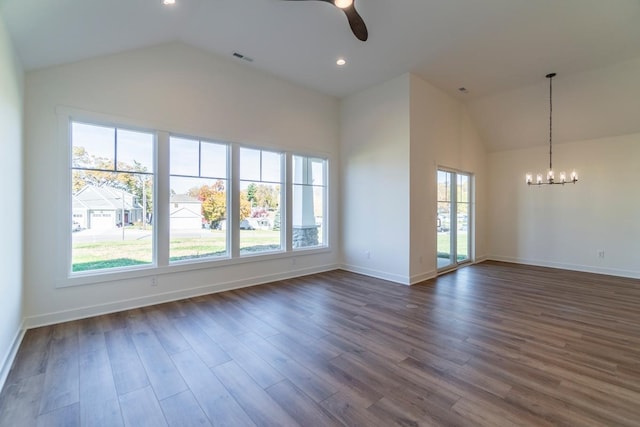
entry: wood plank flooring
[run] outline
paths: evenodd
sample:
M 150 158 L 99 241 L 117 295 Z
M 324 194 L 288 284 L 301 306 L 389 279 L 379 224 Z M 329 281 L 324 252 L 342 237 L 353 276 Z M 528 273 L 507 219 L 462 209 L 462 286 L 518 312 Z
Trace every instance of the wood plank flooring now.
M 636 280 L 487 261 L 409 288 L 339 270 L 275 283 L 29 330 L 0 396 L 0 427 L 54 426 L 342 426 L 501 426 L 505 425 L 640 426 L 640 281 Z

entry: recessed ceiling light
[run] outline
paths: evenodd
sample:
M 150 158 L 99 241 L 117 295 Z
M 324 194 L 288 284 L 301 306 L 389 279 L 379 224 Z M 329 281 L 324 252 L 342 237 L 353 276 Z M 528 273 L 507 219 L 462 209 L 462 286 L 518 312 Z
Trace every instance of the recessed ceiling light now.
M 334 4 L 339 8 L 344 9 L 349 7 L 353 4 L 353 0 L 335 0 Z
M 174 5 L 176 2 L 176 0 L 163 0 L 163 4 L 166 5 Z
M 346 60 L 343 58 L 339 58 L 338 60 L 337 58 L 336 64 L 339 66 L 344 66 L 346 64 Z

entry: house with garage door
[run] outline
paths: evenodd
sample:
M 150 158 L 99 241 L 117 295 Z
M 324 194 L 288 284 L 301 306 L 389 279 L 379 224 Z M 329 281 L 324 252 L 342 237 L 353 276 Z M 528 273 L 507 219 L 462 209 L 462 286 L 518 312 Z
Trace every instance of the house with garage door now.
M 202 229 L 202 222 L 203 218 L 202 213 L 202 203 L 198 198 L 185 194 L 172 194 L 170 197 L 170 228 L 174 230 L 198 229 Z
M 137 197 L 129 192 L 111 187 L 100 187 L 92 185 L 86 185 L 72 197 L 72 209 L 73 221 L 78 223 L 82 229 L 106 229 L 115 228 L 123 224 L 132 224 L 143 221 L 144 216 L 143 208 L 138 201 Z

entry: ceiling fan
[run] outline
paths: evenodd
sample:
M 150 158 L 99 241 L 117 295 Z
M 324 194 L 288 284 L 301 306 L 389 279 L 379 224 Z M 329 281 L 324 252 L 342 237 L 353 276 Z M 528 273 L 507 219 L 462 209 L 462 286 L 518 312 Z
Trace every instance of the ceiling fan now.
M 362 18 L 356 10 L 355 7 L 354 0 L 286 0 L 289 1 L 322 1 L 333 5 L 343 10 L 348 20 L 350 26 L 354 34 L 359 40 L 364 41 L 368 40 L 368 30 Z

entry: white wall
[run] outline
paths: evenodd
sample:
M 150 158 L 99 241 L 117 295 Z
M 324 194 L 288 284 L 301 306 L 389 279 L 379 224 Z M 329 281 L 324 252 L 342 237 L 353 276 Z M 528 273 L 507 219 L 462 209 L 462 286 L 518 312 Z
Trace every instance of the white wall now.
M 478 188 L 478 231 L 486 227 L 485 150 L 462 104 L 440 90 L 412 74 L 406 74 L 342 100 L 341 118 L 342 134 L 341 160 L 342 170 L 342 242 L 344 263 L 347 269 L 407 284 L 418 282 L 436 275 L 436 166 L 446 166 L 475 174 Z M 479 232 L 476 241 L 476 253 L 482 256 L 487 253 L 484 232 Z
M 14 53 L 10 39 L 2 17 L 0 15 L 0 181 L 3 186 L 3 199 L 0 211 L 0 224 L 2 224 L 2 237 L 0 241 L 0 390 L 5 380 L 20 337 L 23 313 L 23 246 L 22 242 L 23 222 L 23 139 L 22 128 L 23 106 L 23 72 L 21 66 Z
M 579 174 L 579 181 L 576 185 L 528 187 L 523 180 L 526 172 L 544 174 L 548 165 L 548 146 L 492 153 L 489 157 L 491 194 L 490 233 L 491 258 L 500 260 L 640 278 L 640 193 L 637 186 L 640 181 L 640 134 L 636 134 L 559 144 L 554 144 L 553 159 L 554 170 L 570 172 L 575 168 Z M 598 251 L 605 251 L 605 258 L 599 258 Z
M 410 137 L 409 96 L 410 84 L 409 75 L 406 74 L 382 84 L 343 99 L 341 105 L 341 179 L 342 184 L 341 207 L 341 237 L 344 265 L 346 269 L 402 283 L 408 282 L 409 260 L 409 159 Z
M 68 175 L 56 162 L 67 143 L 59 138 L 57 110 L 60 106 L 122 118 L 152 128 L 233 142 L 326 154 L 331 162 L 330 186 L 338 189 L 338 103 L 336 99 L 290 84 L 231 59 L 218 57 L 179 43 L 172 43 L 26 73 L 25 87 L 26 157 L 29 163 L 26 176 L 25 243 L 28 256 L 25 260 L 26 303 L 25 314 L 29 325 L 42 324 L 233 287 L 333 268 L 338 264 L 339 254 L 336 228 L 329 237 L 334 249 L 325 253 L 296 257 L 295 266 L 291 259 L 274 259 L 158 276 L 158 287 L 152 287 L 149 277 L 56 289 L 58 271 L 56 253 L 64 250 L 63 236 L 64 210 L 58 197 Z M 329 222 L 336 224 L 339 200 L 335 196 L 330 202 Z
M 411 239 L 411 283 L 435 276 L 437 267 L 436 256 L 437 235 L 436 230 L 436 175 L 438 166 L 474 174 L 476 186 L 475 227 L 470 228 L 475 235 L 475 259 L 482 259 L 487 253 L 487 248 L 485 235 L 486 223 L 486 151 L 463 104 L 442 91 L 416 76 L 411 75 Z

